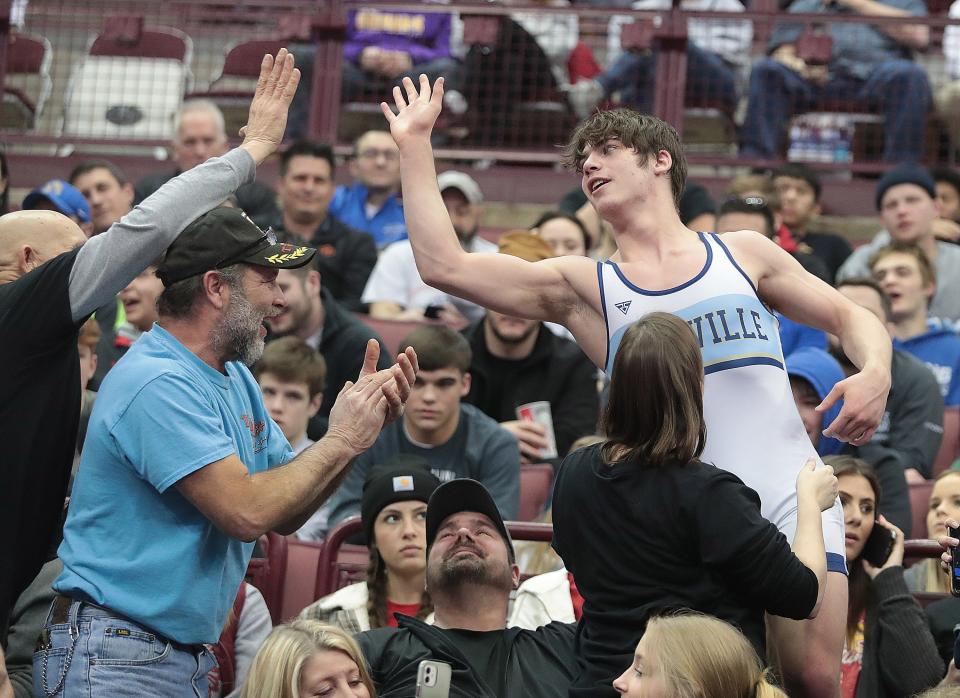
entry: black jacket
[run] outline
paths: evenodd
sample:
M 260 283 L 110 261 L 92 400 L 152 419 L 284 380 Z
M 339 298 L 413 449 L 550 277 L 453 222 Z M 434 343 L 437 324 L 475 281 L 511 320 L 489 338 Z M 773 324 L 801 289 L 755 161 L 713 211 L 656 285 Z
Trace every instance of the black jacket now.
M 595 367 L 575 342 L 554 335 L 544 324 L 540 325 L 538 339 L 530 355 L 522 360 L 508 361 L 492 356 L 486 348 L 482 320 L 463 331 L 471 347 L 473 356 L 470 368 L 472 379 L 470 391 L 464 401 L 474 405 L 499 422 L 517 419 L 515 407 L 531 402 L 545 400 L 550 401 L 558 452 L 562 458 L 577 438 L 595 433 L 599 407 Z
M 275 192 L 270 188 L 258 182 L 254 181 L 239 187 L 235 193 L 239 207 L 260 227 L 267 228 L 279 215 Z M 180 174 L 179 169 L 172 171 L 153 173 L 142 178 L 135 186 L 135 204 L 139 203 L 152 194 L 169 180 Z
M 321 294 L 325 312 L 325 317 L 320 342 L 318 349 L 325 359 L 327 370 L 326 383 L 323 402 L 317 416 L 327 418 L 339 392 L 347 381 L 356 381 L 362 365 L 367 341 L 371 338 L 376 339 L 380 345 L 380 356 L 377 367 L 381 369 L 389 367 L 392 363 L 392 358 L 378 334 L 338 304 L 327 289 L 321 288 Z M 316 432 L 314 421 L 312 419 L 307 432 L 311 439 Z M 326 421 L 320 420 L 317 425 Z
M 565 696 L 570 685 L 576 664 L 573 648 L 576 625 L 554 622 L 533 631 L 516 628 L 503 629 L 510 646 L 505 687 L 488 687 L 456 645 L 449 640 L 444 630 L 397 613 L 399 628 L 380 628 L 358 634 L 356 638 L 367 661 L 380 698 L 409 698 L 415 695 L 418 663 L 426 659 L 443 661 L 453 665 L 449 698 L 555 698 Z
M 882 571 L 872 580 L 865 616 L 862 664 L 856 691 L 857 698 L 908 698 L 936 685 L 944 675 L 945 669 L 923 611 L 910 593 L 904 580 L 902 567 L 893 567 Z

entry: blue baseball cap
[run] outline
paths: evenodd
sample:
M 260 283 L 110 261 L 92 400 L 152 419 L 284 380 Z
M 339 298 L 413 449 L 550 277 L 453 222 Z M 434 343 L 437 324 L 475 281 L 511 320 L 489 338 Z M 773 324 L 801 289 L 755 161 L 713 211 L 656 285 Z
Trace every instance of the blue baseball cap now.
M 49 181 L 42 186 L 31 191 L 24 199 L 21 206 L 25 210 L 34 209 L 38 201 L 45 199 L 49 201 L 56 207 L 58 211 L 70 217 L 74 217 L 82 223 L 90 222 L 90 211 L 88 203 L 80 191 L 65 181 L 57 179 Z

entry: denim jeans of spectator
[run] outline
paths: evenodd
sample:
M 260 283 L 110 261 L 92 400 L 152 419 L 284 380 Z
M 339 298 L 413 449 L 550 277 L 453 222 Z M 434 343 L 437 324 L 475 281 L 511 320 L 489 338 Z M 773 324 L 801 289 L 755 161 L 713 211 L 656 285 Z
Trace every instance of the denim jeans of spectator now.
M 685 103 L 706 103 L 716 104 L 732 113 L 736 106 L 737 95 L 734 69 L 727 64 L 718 54 L 700 48 L 689 42 L 687 53 L 687 79 L 685 89 Z M 620 92 L 622 103 L 642 112 L 649 113 L 653 106 L 656 65 L 654 52 L 642 53 L 628 51 L 621 54 L 607 70 L 595 79 L 602 85 L 607 96 L 615 92 Z
M 846 77 L 835 77 L 819 87 L 804 80 L 800 74 L 772 58 L 764 58 L 755 65 L 750 76 L 747 113 L 742 129 L 740 153 L 745 156 L 770 157 L 779 154 L 790 118 L 795 114 L 813 111 L 831 111 L 831 103 L 855 101 L 864 111 L 877 111 L 885 117 L 883 159 L 890 162 L 917 161 L 923 154 L 925 124 L 932 98 L 930 85 L 924 69 L 914 62 L 902 59 L 886 61 L 878 65 L 865 81 Z
M 212 653 L 203 646 L 187 646 L 174 644 L 139 625 L 116 615 L 107 609 L 73 600 L 66 614 L 57 614 L 58 601 L 54 600 L 33 658 L 33 679 L 34 695 L 41 697 L 92 698 L 98 696 L 160 698 L 206 698 L 208 691 L 207 673 L 216 665 Z

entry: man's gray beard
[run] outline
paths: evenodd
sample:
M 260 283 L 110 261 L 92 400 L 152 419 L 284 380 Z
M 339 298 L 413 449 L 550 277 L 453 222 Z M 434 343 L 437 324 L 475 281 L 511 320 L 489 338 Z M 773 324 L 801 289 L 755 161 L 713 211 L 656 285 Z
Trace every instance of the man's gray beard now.
M 463 585 L 481 585 L 498 589 L 502 589 L 509 593 L 513 587 L 512 573 L 508 566 L 504 566 L 502 570 L 493 569 L 488 559 L 479 559 L 475 557 L 465 557 L 467 558 L 442 560 L 436 566 L 427 566 L 427 588 L 433 593 L 445 593 L 449 595 L 457 595 L 462 589 Z
M 232 286 L 230 301 L 214 332 L 212 341 L 214 349 L 222 362 L 239 361 L 250 367 L 257 362 L 264 352 L 265 340 L 259 333 L 264 317 L 255 308 L 241 288 Z

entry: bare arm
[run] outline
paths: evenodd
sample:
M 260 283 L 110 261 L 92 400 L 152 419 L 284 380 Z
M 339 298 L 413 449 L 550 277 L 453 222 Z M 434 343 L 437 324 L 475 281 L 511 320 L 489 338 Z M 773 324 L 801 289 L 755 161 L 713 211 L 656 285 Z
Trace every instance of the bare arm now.
M 89 240 L 78 253 L 68 281 L 72 319 L 79 320 L 116 295 L 155 258 L 164 251 L 191 221 L 219 204 L 239 187 L 253 179 L 255 167 L 274 151 L 282 138 L 288 109 L 299 80 L 299 71 L 293 68 L 293 56 L 281 48 L 276 61 L 269 55 L 264 57 L 254 99 L 251 103 L 248 125 L 242 131 L 245 140 L 237 150 L 203 164 L 173 179 L 103 233 Z
M 818 586 L 817 601 L 808 618 L 816 618 L 824 596 L 827 572 L 826 556 L 822 525 L 821 512 L 831 507 L 836 499 L 838 492 L 838 483 L 831 466 L 816 469 L 816 460 L 808 459 L 797 478 L 797 524 L 792 547 L 794 553 L 801 562 L 816 575 Z
M 422 278 L 428 285 L 494 310 L 533 319 L 561 322 L 577 303 L 577 296 L 564 271 L 569 261 L 554 259 L 531 263 L 509 255 L 470 254 L 461 248 L 436 183 L 436 172 L 430 138 L 433 125 L 441 109 L 443 90 L 442 78 L 431 88 L 426 76 L 420 75 L 419 93 L 411 80 L 404 78 L 405 98 L 400 88 L 393 88 L 397 114 L 384 102 L 381 107 L 390 125 L 391 132 L 400 149 L 402 186 L 404 193 L 405 218 L 417 266 Z
M 818 408 L 822 412 L 842 398 L 845 405 L 836 420 L 824 430 L 824 434 L 859 445 L 869 441 L 882 417 L 890 387 L 891 339 L 881 322 L 868 311 L 850 301 L 826 283 L 805 271 L 796 260 L 770 240 L 750 230 L 726 234 L 724 238 L 738 253 L 755 279 L 761 299 L 793 320 L 821 329 L 839 337 L 845 353 L 861 371 L 836 384 Z
M 283 466 L 251 475 L 236 453 L 199 469 L 177 482 L 176 487 L 190 502 L 227 535 L 250 542 L 271 529 L 285 534 L 294 532 L 336 488 L 350 461 L 374 442 L 385 422 L 399 415 L 415 377 L 416 355 L 409 349 L 392 368 L 373 373 L 379 353 L 378 345 L 372 340 L 368 344 L 364 367 L 358 382 L 345 384 L 331 412 L 330 427 L 325 437 Z

